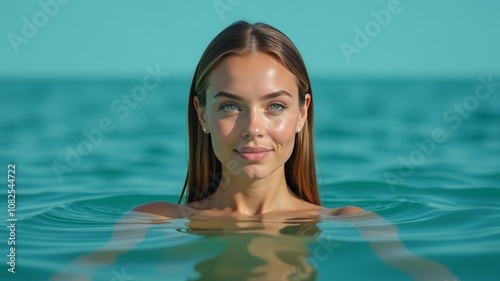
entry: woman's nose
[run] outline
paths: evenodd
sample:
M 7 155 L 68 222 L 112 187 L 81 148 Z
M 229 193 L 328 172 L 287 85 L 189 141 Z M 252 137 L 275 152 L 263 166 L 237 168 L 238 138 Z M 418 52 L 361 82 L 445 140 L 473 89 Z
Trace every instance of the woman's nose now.
M 263 113 L 262 113 L 257 110 L 250 110 L 245 118 L 246 119 L 243 123 L 242 133 L 243 137 L 248 138 L 253 138 L 262 137 L 265 132 L 265 123 Z

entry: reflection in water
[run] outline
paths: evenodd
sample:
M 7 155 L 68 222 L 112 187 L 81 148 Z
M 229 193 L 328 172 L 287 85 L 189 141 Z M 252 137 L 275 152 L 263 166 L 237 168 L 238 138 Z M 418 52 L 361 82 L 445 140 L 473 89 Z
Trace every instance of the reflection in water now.
M 266 222 L 254 220 L 246 221 L 227 219 L 220 220 L 194 219 L 187 223 L 187 233 L 198 234 L 206 236 L 214 236 L 226 246 L 221 253 L 216 256 L 200 262 L 194 267 L 199 276 L 195 281 L 217 280 L 316 280 L 317 271 L 307 260 L 312 254 L 308 246 L 314 241 L 313 237 L 319 236 L 320 231 L 317 225 L 317 221 L 299 222 L 290 221 L 286 222 Z
M 180 280 L 223 280 L 278 281 L 285 280 L 300 281 L 324 279 L 330 280 L 333 276 L 325 276 L 325 271 L 338 275 L 344 265 L 349 268 L 346 276 L 356 279 L 395 279 L 390 271 L 389 276 L 366 276 L 367 272 L 356 270 L 358 266 L 373 266 L 381 261 L 404 275 L 415 280 L 430 280 L 451 281 L 457 279 L 446 267 L 434 261 L 415 255 L 405 247 L 399 237 L 397 228 L 372 212 L 360 216 L 344 217 L 313 217 L 297 219 L 283 218 L 236 219 L 223 217 L 211 218 L 193 218 L 189 220 L 160 220 L 153 218 L 150 223 L 145 223 L 144 217 L 134 221 L 122 221 L 116 224 L 114 233 L 110 240 L 99 250 L 80 257 L 71 262 L 66 270 L 54 276 L 51 281 L 85 280 L 90 281 L 99 268 L 115 265 L 121 255 L 131 257 L 122 260 L 127 270 L 132 270 L 138 256 L 151 258 L 156 257 L 161 260 L 144 262 L 146 267 L 130 274 L 143 281 L 146 276 L 151 280 L 162 280 L 166 277 L 172 277 L 177 281 L 180 275 L 172 276 L 172 270 L 183 276 L 191 276 Z M 161 226 L 155 230 L 166 230 L 171 239 L 181 241 L 188 236 L 201 239 L 173 243 L 165 248 L 158 248 L 158 243 L 165 245 L 165 232 L 152 231 L 161 237 L 145 237 L 152 227 Z M 350 242 L 355 245 L 368 244 L 378 260 L 367 259 L 371 254 L 360 248 L 350 248 L 355 252 L 346 252 Z M 144 249 L 152 238 L 153 247 Z M 338 233 L 332 237 L 331 227 L 335 228 Z M 360 236 L 350 237 L 356 232 Z M 345 259 L 345 263 L 337 263 Z M 324 277 L 319 276 L 320 270 Z M 354 267 L 354 271 L 348 271 Z
M 194 268 L 199 274 L 198 280 L 291 280 L 295 281 L 316 280 L 317 276 L 318 263 L 330 259 L 340 244 L 330 236 L 326 239 L 321 233 L 319 224 L 324 225 L 327 221 L 315 219 L 291 219 L 270 221 L 266 220 L 237 220 L 229 218 L 219 219 L 194 219 L 185 224 L 188 228 L 185 232 L 219 239 L 226 247 L 221 253 L 216 256 L 198 263 Z M 344 222 L 355 228 L 361 237 L 355 239 L 359 242 L 367 242 L 375 255 L 388 266 L 398 270 L 414 280 L 432 280 L 451 281 L 457 278 L 444 266 L 434 261 L 415 255 L 406 248 L 399 237 L 397 227 L 387 222 L 382 218 L 372 213 L 367 213 L 360 216 L 341 218 L 330 218 L 330 223 L 339 222 Z

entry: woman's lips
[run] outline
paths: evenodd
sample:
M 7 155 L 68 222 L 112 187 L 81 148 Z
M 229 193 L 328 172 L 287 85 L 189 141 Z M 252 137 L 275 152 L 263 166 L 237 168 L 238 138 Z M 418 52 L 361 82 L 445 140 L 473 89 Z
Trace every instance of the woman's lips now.
M 260 147 L 243 147 L 241 148 L 235 150 L 235 151 L 239 156 L 248 161 L 259 161 L 264 159 L 270 154 L 271 150 L 266 148 Z

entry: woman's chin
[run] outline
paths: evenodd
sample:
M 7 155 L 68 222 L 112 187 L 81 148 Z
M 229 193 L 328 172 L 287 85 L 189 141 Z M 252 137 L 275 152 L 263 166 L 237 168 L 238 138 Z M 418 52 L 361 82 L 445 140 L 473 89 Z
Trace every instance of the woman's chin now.
M 254 181 L 258 180 L 263 179 L 269 176 L 269 172 L 268 171 L 264 171 L 260 169 L 256 169 L 248 167 L 242 169 L 238 176 L 239 177 L 244 180 Z

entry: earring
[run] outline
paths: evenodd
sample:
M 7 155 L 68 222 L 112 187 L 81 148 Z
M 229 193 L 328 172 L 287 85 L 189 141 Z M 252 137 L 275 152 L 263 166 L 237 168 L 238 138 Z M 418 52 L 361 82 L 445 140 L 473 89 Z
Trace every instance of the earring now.
M 207 131 L 207 129 L 206 128 L 202 128 L 203 132 L 206 133 Z
M 297 128 L 296 132 L 299 133 L 301 132 L 301 128 Z

